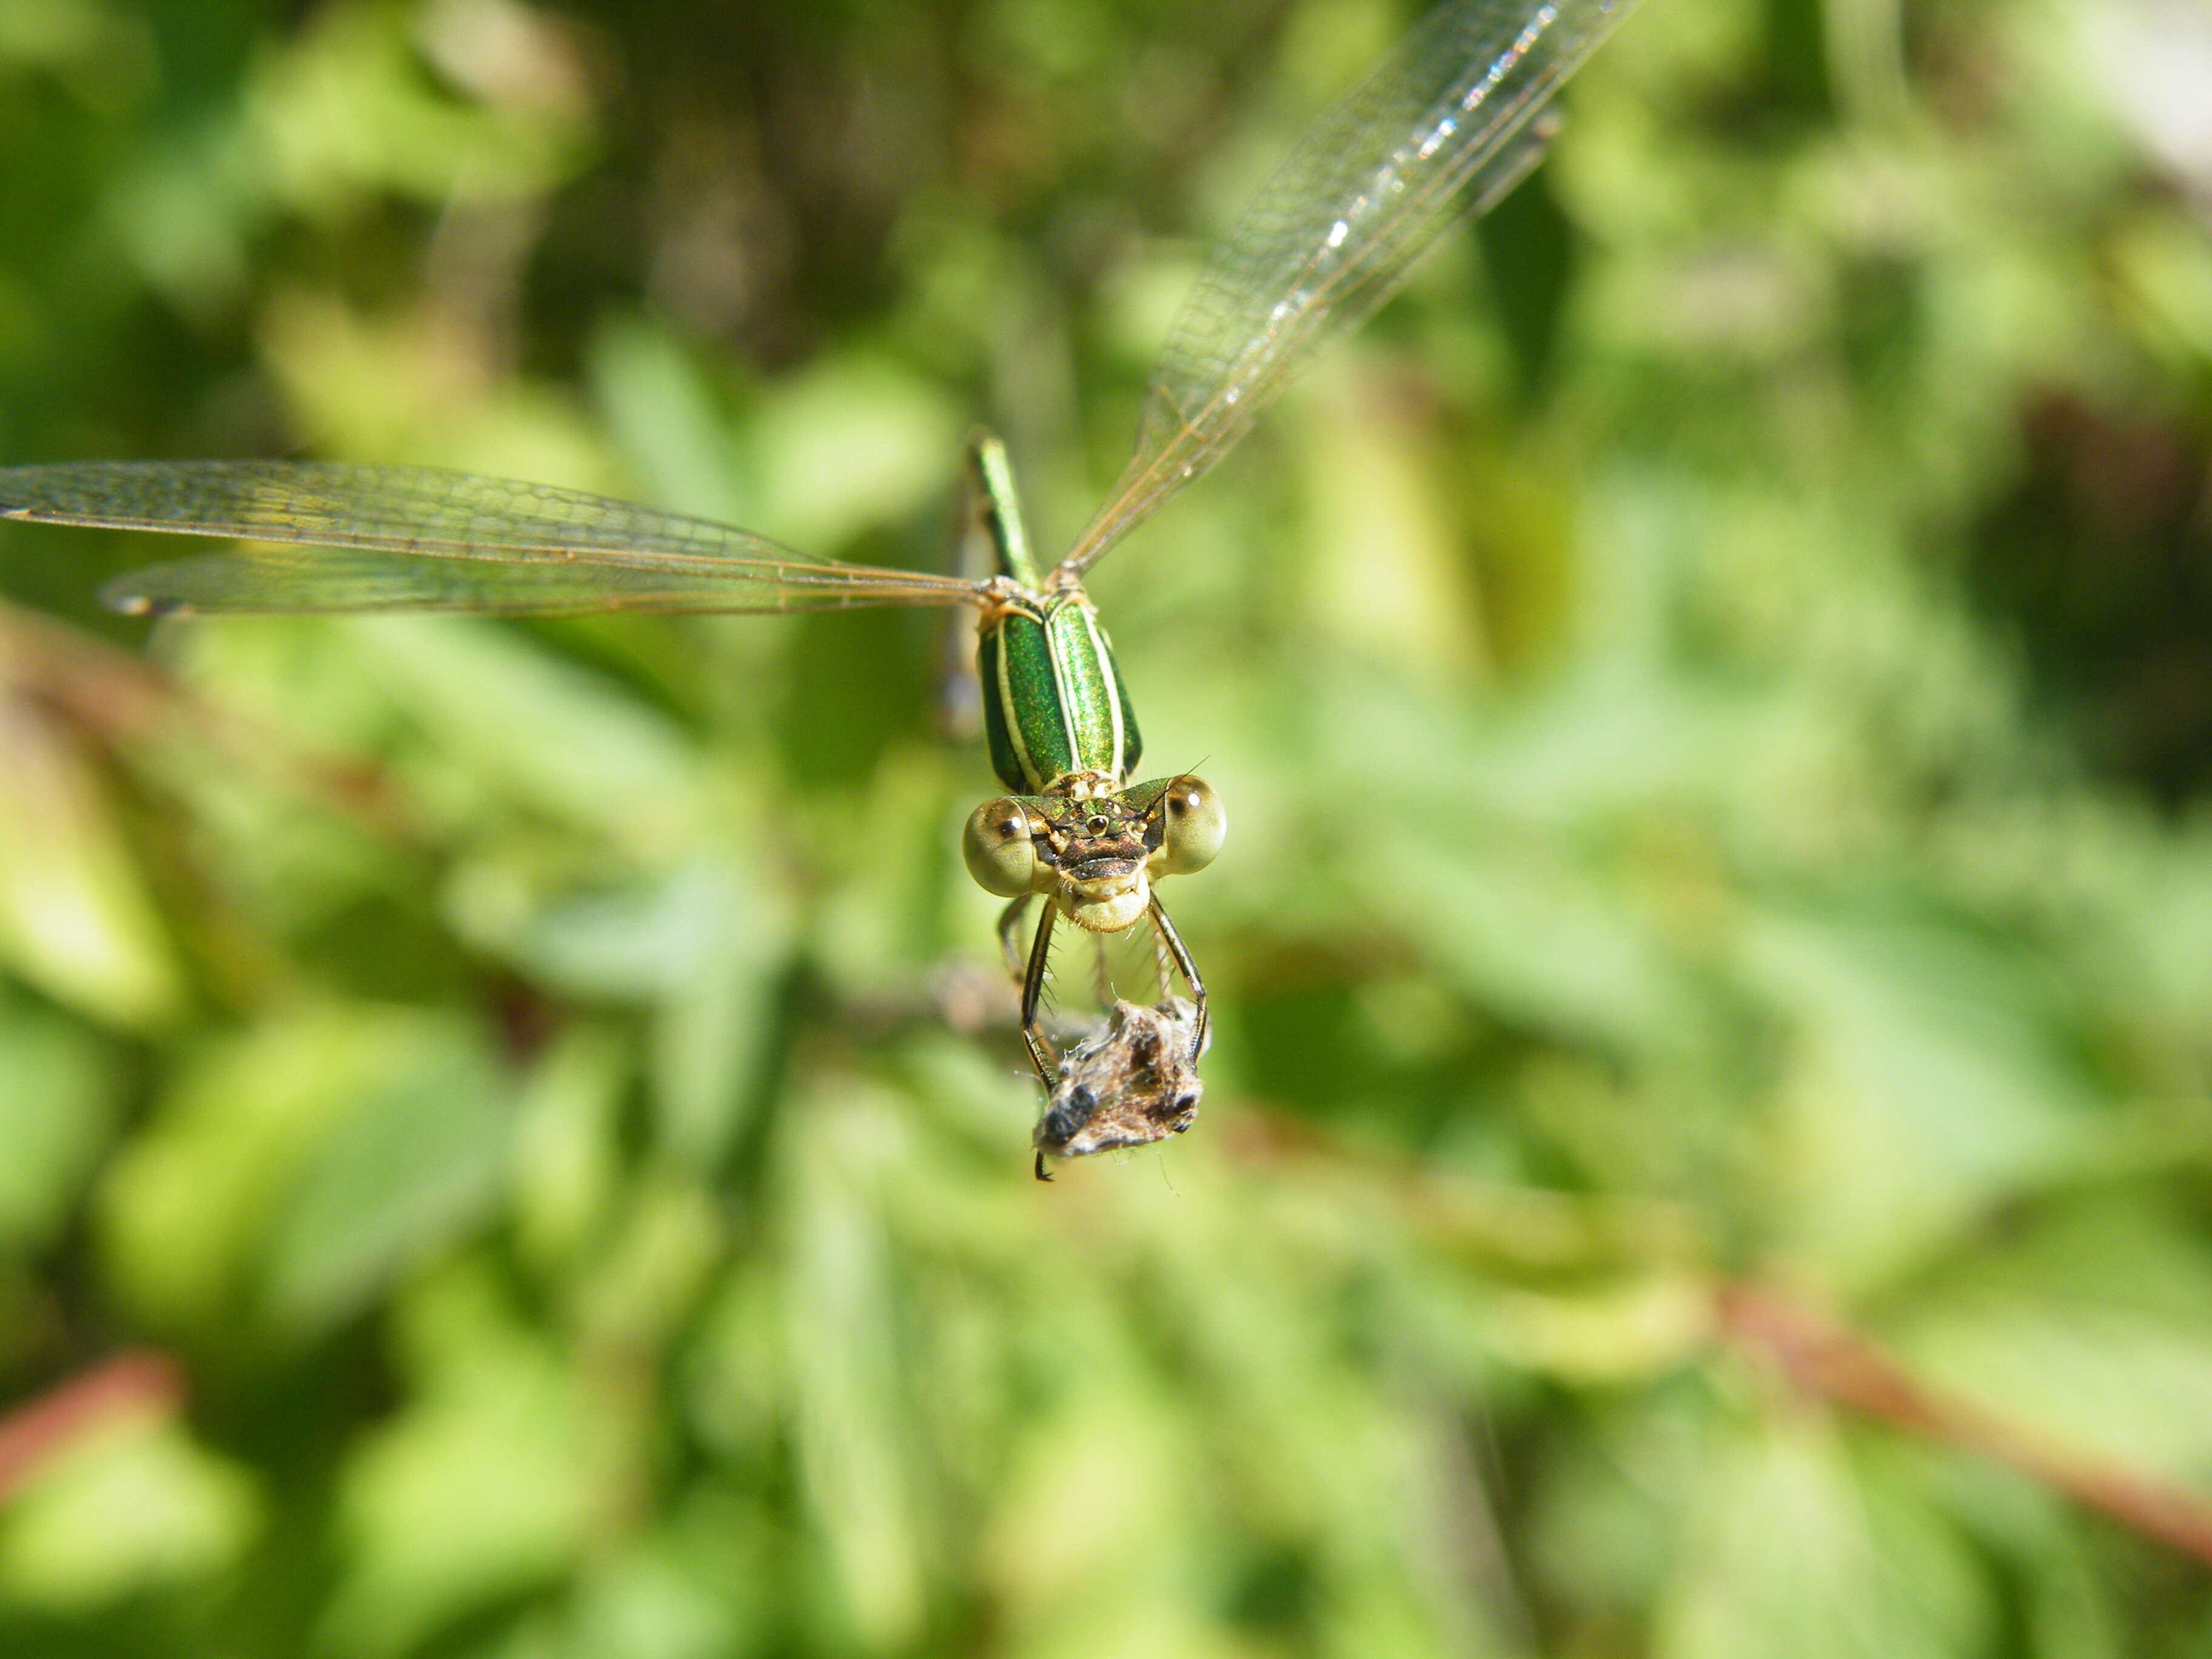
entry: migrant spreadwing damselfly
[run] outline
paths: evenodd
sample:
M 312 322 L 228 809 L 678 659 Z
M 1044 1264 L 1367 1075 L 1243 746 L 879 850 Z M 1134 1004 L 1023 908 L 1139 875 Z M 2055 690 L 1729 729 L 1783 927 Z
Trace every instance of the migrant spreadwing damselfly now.
M 1322 345 L 1365 319 L 1451 222 L 1486 211 L 1538 161 L 1556 125 L 1544 106 L 1633 0 L 1452 0 L 1431 11 L 1368 79 L 1320 117 L 1213 252 L 1154 362 L 1132 460 L 1070 550 L 1048 570 L 1033 559 L 1003 448 L 980 436 L 969 452 L 970 528 L 988 538 L 995 568 L 976 580 L 810 558 L 747 531 L 571 491 L 413 467 L 264 461 L 83 463 L 0 470 L 0 518 L 236 538 L 256 549 L 161 565 L 112 583 L 103 599 L 129 614 L 436 612 L 537 616 L 597 611 L 783 612 L 892 605 L 977 607 L 977 662 L 991 760 L 1008 793 L 976 809 L 963 838 L 967 866 L 982 888 L 1008 900 L 1000 937 L 1021 984 L 1021 1028 L 1040 1079 L 1054 1091 L 1056 1060 L 1037 1021 L 1055 920 L 1103 935 L 1149 922 L 1161 959 L 1188 984 L 1191 1000 L 1103 1044 L 1088 1083 L 1065 1072 L 1036 1135 L 1038 1158 L 1145 1143 L 1189 1127 L 1208 1017 L 1202 979 L 1155 891 L 1162 878 L 1205 868 L 1223 844 L 1226 812 L 1213 790 L 1190 775 L 1133 782 L 1142 751 L 1138 725 L 1083 577 L 1121 538 L 1226 453 Z M 1164 1031 L 1189 1048 L 1170 1066 L 1138 1068 L 1174 1086 L 1123 1085 L 1138 1042 L 1150 1057 Z M 1018 933 L 1036 897 L 1046 900 L 1025 953 Z

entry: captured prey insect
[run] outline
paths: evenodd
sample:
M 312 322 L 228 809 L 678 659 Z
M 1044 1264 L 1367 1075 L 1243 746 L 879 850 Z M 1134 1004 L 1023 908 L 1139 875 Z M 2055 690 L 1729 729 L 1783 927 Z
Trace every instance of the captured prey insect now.
M 1209 1019 L 1202 979 L 1155 891 L 1161 878 L 1204 868 L 1222 846 L 1226 815 L 1215 792 L 1188 775 L 1133 782 L 1140 753 L 1137 720 L 1082 580 L 1109 548 L 1231 448 L 1320 347 L 1368 317 L 1451 222 L 1485 211 L 1537 163 L 1556 125 L 1544 106 L 1633 0 L 1449 0 L 1426 15 L 1376 72 L 1319 118 L 1211 256 L 1151 371 L 1133 457 L 1069 552 L 1048 571 L 1032 559 L 1004 450 L 987 436 L 970 447 L 971 498 L 996 568 L 975 579 L 809 558 L 750 532 L 562 489 L 411 467 L 256 461 L 83 463 L 0 470 L 0 518 L 235 538 L 257 549 L 161 565 L 112 583 L 102 597 L 130 614 L 418 611 L 524 616 L 627 610 L 672 612 L 781 612 L 888 605 L 975 605 L 980 614 L 977 659 L 991 759 L 1009 793 L 976 810 L 963 836 L 967 867 L 987 890 L 1009 899 L 1000 938 L 1021 983 L 1021 1024 L 1031 1059 L 1049 1092 L 1056 1073 L 1037 1018 L 1055 919 L 1103 934 L 1149 922 L 1160 955 L 1188 984 L 1191 1000 L 1133 1024 L 1054 1100 L 1038 1156 L 1138 1144 L 1187 1128 L 1195 1108 L 1195 1071 L 1151 1063 L 1162 1030 L 1188 1042 L 1188 1068 L 1205 1048 Z M 1016 933 L 1036 898 L 1046 901 L 1025 954 Z M 1069 1098 L 1101 1115 L 1088 1131 L 1066 1115 Z M 1141 1089 L 1112 1081 L 1134 1067 L 1150 1079 Z

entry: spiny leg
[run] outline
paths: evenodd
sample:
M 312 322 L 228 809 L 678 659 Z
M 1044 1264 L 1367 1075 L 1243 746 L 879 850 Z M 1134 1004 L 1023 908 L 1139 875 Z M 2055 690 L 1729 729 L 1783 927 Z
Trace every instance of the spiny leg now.
M 1152 899 L 1147 911 L 1155 927 L 1157 939 L 1164 945 L 1192 993 L 1196 1012 L 1190 1061 L 1195 1066 L 1206 1045 L 1209 1020 L 1206 993 L 1188 951 L 1155 896 Z
M 1049 1097 L 1054 1086 L 1053 1070 L 1036 1024 L 1055 916 L 1054 907 L 1048 902 L 1044 905 L 1023 981 L 1021 1018 L 1023 1034 L 1035 1066 Z M 1053 1179 L 1046 1169 L 1042 1148 L 1035 1155 L 1033 1169 L 1036 1180 L 1047 1182 Z M 1018 899 L 1001 924 L 1007 927 L 1018 920 L 1019 909 L 1024 900 Z
M 1043 908 L 1024 976 L 1020 1012 L 1022 1031 L 1035 1067 L 1048 1093 L 1054 1086 L 1054 1066 L 1036 1024 L 1056 912 L 1049 902 Z

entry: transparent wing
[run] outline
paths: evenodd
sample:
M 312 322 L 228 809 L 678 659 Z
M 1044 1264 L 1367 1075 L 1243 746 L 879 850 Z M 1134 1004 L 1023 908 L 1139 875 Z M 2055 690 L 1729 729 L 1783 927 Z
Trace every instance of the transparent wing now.
M 417 556 L 362 549 L 309 547 L 184 560 L 135 571 L 104 585 L 100 598 L 109 608 L 136 615 L 295 614 L 412 611 L 512 616 L 560 616 L 621 611 L 704 613 L 789 612 L 903 605 L 952 605 L 971 599 L 975 591 L 965 584 L 857 566 L 784 563 L 781 578 L 736 572 L 690 573 L 589 562 L 488 556 Z
M 415 467 L 246 461 L 88 463 L 0 470 L 0 518 L 228 538 L 321 551 L 212 557 L 154 568 L 110 583 L 102 599 L 125 611 L 316 612 L 401 609 L 545 615 L 613 609 L 714 611 L 777 611 L 886 605 L 952 605 L 974 599 L 975 585 L 951 576 L 809 559 L 749 532 L 574 491 Z
M 1326 112 L 1304 136 L 1214 252 L 1172 328 L 1150 377 L 1134 455 L 1109 498 L 1060 566 L 1079 575 L 1169 496 L 1219 459 L 1326 341 L 1354 328 L 1391 294 L 1441 231 L 1463 214 L 1486 211 L 1537 163 L 1557 125 L 1538 112 L 1633 4 L 1633 0 L 1452 0 L 1426 15 L 1376 73 Z

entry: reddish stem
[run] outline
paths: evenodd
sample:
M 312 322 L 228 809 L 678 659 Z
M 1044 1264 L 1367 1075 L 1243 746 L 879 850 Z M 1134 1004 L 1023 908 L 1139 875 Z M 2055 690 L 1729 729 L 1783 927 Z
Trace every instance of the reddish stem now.
M 2060 1492 L 2083 1507 L 2207 1564 L 2212 1564 L 2212 1501 L 2112 1467 L 2075 1450 L 2051 1444 L 1965 1401 L 1954 1400 L 1918 1382 L 1872 1341 L 1765 1288 L 1741 1284 L 1725 1288 L 1717 1301 L 1721 1328 L 1733 1340 L 1773 1360 L 1797 1388 L 1926 1438 L 1972 1451 Z

